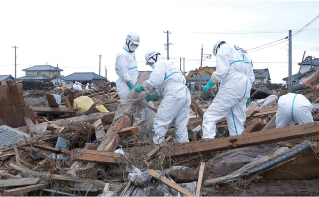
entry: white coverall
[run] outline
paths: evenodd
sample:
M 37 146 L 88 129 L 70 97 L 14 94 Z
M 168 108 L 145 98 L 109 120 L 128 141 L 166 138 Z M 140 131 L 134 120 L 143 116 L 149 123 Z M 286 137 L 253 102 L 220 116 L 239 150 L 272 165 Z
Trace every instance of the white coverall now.
M 126 44 L 125 45 L 122 50 L 117 54 L 116 59 L 115 69 L 118 76 L 119 76 L 116 82 L 116 86 L 118 94 L 120 98 L 121 103 L 125 102 L 126 100 L 126 95 L 130 92 L 130 88 L 128 87 L 128 83 L 132 83 L 134 86 L 137 81 L 138 77 L 138 70 L 136 61 L 135 56 L 135 54 L 130 52 L 129 51 Z
M 165 139 L 165 135 L 167 131 L 169 124 L 174 120 L 175 134 L 179 143 L 185 142 L 189 142 L 188 135 L 187 124 L 189 120 L 189 109 L 191 101 L 190 93 L 188 89 L 185 85 L 186 81 L 182 73 L 169 61 L 164 59 L 159 59 L 153 66 L 153 71 L 150 76 L 150 78 L 143 83 L 142 86 L 144 90 L 149 91 L 157 87 L 156 95 L 157 93 L 157 98 L 162 96 L 164 97 L 159 107 L 153 123 L 154 130 L 155 134 L 154 133 L 153 141 L 155 144 L 159 144 Z
M 278 110 L 276 116 L 276 128 L 290 126 L 295 124 L 296 123 L 301 124 L 313 122 L 313 118 L 311 112 L 313 108 L 312 104 L 309 101 L 306 97 L 300 94 L 288 93 L 288 94 L 281 96 L 278 101 Z
M 215 98 L 203 117 L 203 122 L 202 126 L 203 134 L 202 139 L 214 139 L 216 134 L 216 123 L 221 119 L 226 116 L 230 136 L 239 135 L 244 131 L 244 123 L 246 119 L 246 104 L 247 100 L 250 96 L 250 90 L 255 79 L 250 58 L 245 50 L 233 45 L 223 44 L 218 51 L 216 58 L 217 63 L 216 70 L 212 75 L 212 81 L 221 82 L 220 88 Z

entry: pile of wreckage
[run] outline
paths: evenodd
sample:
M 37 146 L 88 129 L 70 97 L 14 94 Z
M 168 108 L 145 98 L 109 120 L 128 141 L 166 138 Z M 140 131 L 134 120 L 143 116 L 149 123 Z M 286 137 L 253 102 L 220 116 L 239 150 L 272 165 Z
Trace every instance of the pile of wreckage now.
M 319 113 L 315 109 L 313 116 L 316 122 L 279 128 L 275 126 L 275 115 L 277 111 L 277 101 L 271 96 L 250 104 L 246 112 L 245 130 L 241 135 L 228 137 L 227 122 L 225 118 L 217 123 L 218 137 L 213 140 L 201 140 L 201 131 L 202 117 L 205 109 L 198 106 L 209 107 L 199 99 L 192 99 L 192 115 L 188 125 L 190 143 L 178 143 L 174 137 L 174 126 L 170 124 L 165 141 L 159 145 L 152 144 L 152 126 L 158 102 L 145 102 L 144 93 L 138 94 L 133 90 L 128 94 L 128 101 L 120 104 L 115 90 L 107 87 L 95 92 L 80 92 L 65 88 L 52 93 L 46 93 L 47 106 L 28 106 L 24 100 L 21 83 L 8 81 L 0 84 L 0 156 L 1 160 L 0 173 L 0 192 L 3 196 L 24 195 L 44 195 L 133 196 L 175 196 L 256 195 L 260 196 L 279 195 L 319 195 L 319 122 Z M 314 104 L 319 101 L 319 90 L 315 87 L 317 75 L 307 84 L 313 84 L 306 90 L 296 91 L 304 95 Z M 148 78 L 148 74 L 144 73 L 140 76 L 136 86 Z M 280 90 L 281 96 L 287 92 Z

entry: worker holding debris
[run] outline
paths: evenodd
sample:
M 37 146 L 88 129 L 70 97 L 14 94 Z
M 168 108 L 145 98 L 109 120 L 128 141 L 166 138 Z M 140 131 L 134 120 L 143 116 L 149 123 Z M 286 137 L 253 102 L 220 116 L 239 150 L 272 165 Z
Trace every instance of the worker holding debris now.
M 309 101 L 306 97 L 300 94 L 288 93 L 288 94 L 281 96 L 278 101 L 278 110 L 276 116 L 276 126 L 277 128 L 289 126 L 293 125 L 296 123 L 301 124 L 313 122 L 313 118 L 311 113 L 313 108 L 312 104 Z
M 148 80 L 144 81 L 144 83 L 140 86 L 136 87 L 136 91 L 140 93 L 142 91 L 149 91 L 153 89 L 157 89 L 155 93 L 145 96 L 147 101 L 155 100 L 163 95 L 163 99 L 159 107 L 155 118 L 153 123 L 154 133 L 153 142 L 156 144 L 160 144 L 165 139 L 165 135 L 167 131 L 169 124 L 174 121 L 175 132 L 178 142 L 189 142 L 188 135 L 187 124 L 189 120 L 189 109 L 191 101 L 190 93 L 188 89 L 185 85 L 186 81 L 181 71 L 180 71 L 169 61 L 160 56 L 160 53 L 154 50 L 150 50 L 145 54 L 146 64 L 151 66 L 153 70 Z
M 117 54 L 116 59 L 115 69 L 118 76 L 119 76 L 116 82 L 116 86 L 119 97 L 121 102 L 125 102 L 126 100 L 126 96 L 129 92 L 132 88 L 133 90 L 134 85 L 137 81 L 138 77 L 138 73 L 137 64 L 135 56 L 135 51 L 139 45 L 139 39 L 140 41 L 139 35 L 133 32 L 132 32 L 128 34 L 126 38 L 126 42 L 122 50 Z
M 239 47 L 228 44 L 224 41 L 219 41 L 214 46 L 213 53 L 216 57 L 216 69 L 207 85 L 203 89 L 204 92 L 208 93 L 210 88 L 220 82 L 221 84 L 218 92 L 212 103 L 203 116 L 203 122 L 202 126 L 203 134 L 202 139 L 214 139 L 216 134 L 216 123 L 221 119 L 226 116 L 230 136 L 239 135 L 243 132 L 246 118 L 245 112 L 246 110 L 246 102 L 250 95 L 250 90 L 255 79 L 252 64 L 249 56 L 246 51 Z

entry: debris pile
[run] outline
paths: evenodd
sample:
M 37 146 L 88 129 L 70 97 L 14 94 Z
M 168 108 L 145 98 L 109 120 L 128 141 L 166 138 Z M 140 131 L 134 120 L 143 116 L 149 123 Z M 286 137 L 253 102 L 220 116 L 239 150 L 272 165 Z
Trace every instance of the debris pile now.
M 142 94 L 138 94 L 133 90 L 128 95 L 128 101 L 120 104 L 116 90 L 109 87 L 97 87 L 95 91 L 88 90 L 76 91 L 65 87 L 47 91 L 25 91 L 23 100 L 21 83 L 7 82 L 7 85 L 0 85 L 0 124 L 1 165 L 0 170 L 0 191 L 3 196 L 22 195 L 52 195 L 151 196 L 183 195 L 187 196 L 240 195 L 319 195 L 318 181 L 319 175 L 319 126 L 318 122 L 276 128 L 275 123 L 277 108 L 277 101 L 273 94 L 254 100 L 247 106 L 245 129 L 241 135 L 229 137 L 226 118 L 222 119 L 217 124 L 217 138 L 213 140 L 201 140 L 201 131 L 202 117 L 209 104 L 192 98 L 192 115 L 188 125 L 190 143 L 178 143 L 174 136 L 174 124 L 169 126 L 166 138 L 162 144 L 156 145 L 152 142 L 152 124 L 158 102 L 146 102 Z M 296 92 L 305 95 L 313 104 L 318 102 L 319 90 L 307 88 Z M 29 107 L 24 101 L 29 97 L 43 98 L 45 102 L 42 107 L 35 103 Z M 83 112 L 84 106 L 74 100 L 84 96 L 93 101 Z M 31 110 L 32 114 L 8 111 L 8 106 L 23 106 L 24 112 Z M 142 83 L 149 76 L 145 73 L 140 76 L 136 86 Z M 316 108 L 313 112 L 314 120 L 318 120 L 319 114 Z M 99 105 L 103 106 L 108 111 L 101 112 Z M 8 121 L 13 117 L 17 117 L 15 122 Z

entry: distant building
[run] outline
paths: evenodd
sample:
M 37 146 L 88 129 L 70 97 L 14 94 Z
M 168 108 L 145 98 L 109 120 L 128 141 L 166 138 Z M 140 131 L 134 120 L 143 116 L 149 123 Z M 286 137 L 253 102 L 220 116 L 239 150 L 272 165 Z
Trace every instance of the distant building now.
M 300 66 L 298 73 L 294 75 L 292 75 L 292 84 L 299 83 L 303 83 L 301 82 L 312 75 L 318 70 L 319 66 L 319 58 L 314 58 L 313 60 L 311 56 L 307 57 L 306 61 L 304 61 L 297 64 Z M 288 77 L 286 77 L 282 79 L 284 81 L 286 88 L 288 85 Z
M 18 80 L 30 81 L 34 81 L 49 82 L 50 80 L 50 78 L 44 75 L 33 75 L 29 76 L 24 76 L 17 79 Z
M 0 75 L 0 85 L 2 81 L 14 81 L 15 79 L 13 76 L 9 75 Z
M 56 76 L 60 76 L 61 74 L 62 69 L 55 67 L 54 67 L 50 65 L 37 65 L 21 70 L 24 71 L 25 71 L 25 76 L 45 75 L 46 77 L 50 78 Z
M 51 83 L 52 82 L 55 86 L 66 86 L 66 81 L 67 77 L 62 76 L 56 77 L 56 76 L 49 79 Z
M 271 81 L 270 74 L 268 68 L 264 69 L 253 69 L 253 70 L 255 77 L 255 82 L 253 83 L 258 84 L 265 84 Z
M 86 85 L 86 83 L 101 84 L 106 84 L 107 82 L 107 78 L 104 77 L 96 74 L 93 72 L 78 72 L 74 73 L 65 77 L 65 82 L 66 82 L 65 86 L 70 87 L 72 87 L 75 82 L 76 80 L 84 85 Z

